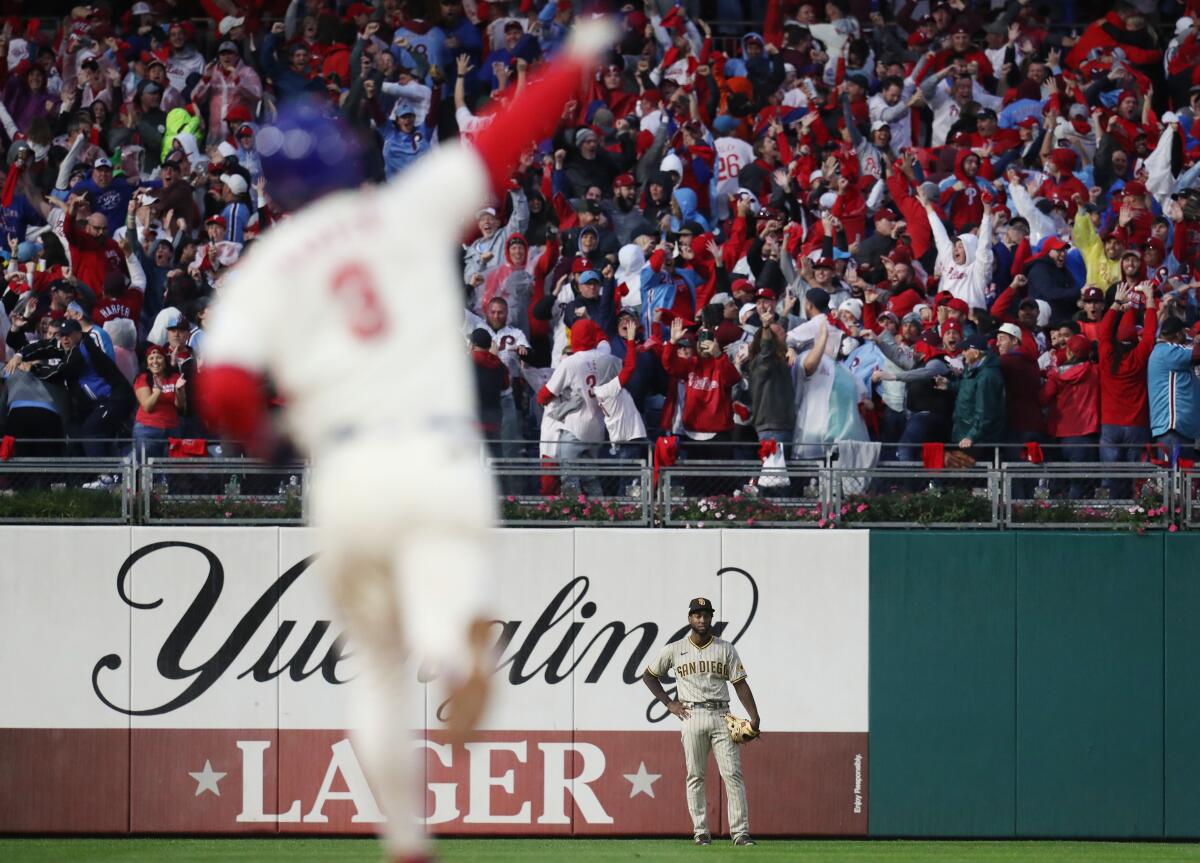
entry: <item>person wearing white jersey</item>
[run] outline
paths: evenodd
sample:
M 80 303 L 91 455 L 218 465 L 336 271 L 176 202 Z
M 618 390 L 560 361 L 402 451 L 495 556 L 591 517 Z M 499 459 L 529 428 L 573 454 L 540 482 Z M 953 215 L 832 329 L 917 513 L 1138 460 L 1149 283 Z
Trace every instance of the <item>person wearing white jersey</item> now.
M 949 291 L 953 296 L 964 301 L 970 309 L 987 308 L 987 297 L 994 257 L 992 247 L 992 198 L 986 192 L 982 197 L 983 216 L 978 236 L 966 233 L 960 235 L 952 242 L 941 219 L 922 190 L 918 189 L 918 199 L 925 208 L 937 250 L 935 272 L 940 272 L 939 290 Z
M 571 462 L 582 457 L 597 458 L 599 446 L 605 438 L 605 416 L 596 395 L 597 384 L 615 377 L 622 363 L 612 355 L 603 332 L 597 324 L 588 318 L 575 321 L 570 330 L 571 353 L 562 359 L 538 394 L 538 402 L 546 408 L 543 425 L 544 440 L 556 442 L 556 456 L 563 465 L 563 486 L 573 494 L 581 482 L 578 471 L 571 469 Z M 585 476 L 582 480 L 583 491 L 592 496 L 600 496 L 602 492 L 599 482 L 594 476 Z
M 581 24 L 568 47 L 474 139 L 473 146 L 447 142 L 387 186 L 350 192 L 363 176 L 344 127 L 312 105 L 290 108 L 258 136 L 270 196 L 285 209 L 301 210 L 265 235 L 233 269 L 211 313 L 207 363 L 199 382 L 200 407 L 212 428 L 245 444 L 252 453 L 270 455 L 276 446 L 262 385 L 268 375 L 285 400 L 283 423 L 297 445 L 313 459 L 313 517 L 321 532 L 321 560 L 363 671 L 353 687 L 355 747 L 387 818 L 384 845 L 394 861 L 424 859 L 428 848 L 417 810 L 419 776 L 406 723 L 418 663 L 431 663 L 450 691 L 448 727 L 451 739 L 463 742 L 482 716 L 496 659 L 487 643 L 490 605 L 484 544 L 496 501 L 494 488 L 480 461 L 470 363 L 456 333 L 462 319 L 455 245 L 466 219 L 505 188 L 524 148 L 552 133 L 564 106 L 617 31 L 604 19 Z M 390 386 L 380 389 L 365 368 L 388 374 Z
M 693 824 L 694 840 L 699 846 L 712 844 L 706 814 L 705 777 L 709 752 L 713 753 L 726 788 L 730 834 L 736 846 L 756 845 L 749 833 L 749 819 L 739 753 L 724 718 L 729 706 L 728 684 L 732 684 L 756 733 L 760 727 L 760 718 L 741 658 L 733 644 L 714 635 L 712 631 L 713 607 L 708 598 L 698 597 L 690 601 L 688 613 L 689 631 L 687 636 L 664 646 L 655 660 L 646 668 L 642 679 L 656 699 L 683 722 L 682 736 L 687 772 L 687 801 Z M 672 698 L 664 689 L 662 679 L 672 672 L 676 681 L 676 697 Z
M 754 162 L 755 158 L 752 146 L 743 139 L 727 134 L 716 138 L 714 142 L 717 164 L 716 206 L 718 219 L 722 222 L 729 217 L 729 197 L 736 194 L 739 186 L 738 179 L 741 168 Z M 725 118 L 721 118 L 723 128 L 728 128 L 729 124 L 725 122 Z M 735 121 L 732 128 L 737 128 Z

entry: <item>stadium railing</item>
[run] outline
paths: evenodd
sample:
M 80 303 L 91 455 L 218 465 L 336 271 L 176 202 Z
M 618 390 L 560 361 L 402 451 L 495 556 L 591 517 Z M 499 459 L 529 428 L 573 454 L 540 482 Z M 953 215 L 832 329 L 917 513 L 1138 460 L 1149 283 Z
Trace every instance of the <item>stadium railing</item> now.
M 1106 464 L 1098 461 L 1067 463 L 1054 445 L 1044 445 L 1044 464 L 1005 460 L 1021 447 L 995 447 L 990 460 L 968 468 L 928 469 L 920 462 L 882 461 L 868 467 L 841 463 L 835 446 L 819 449 L 820 458 L 790 461 L 777 470 L 743 454 L 754 444 L 720 450 L 744 455 L 736 459 L 694 460 L 695 444 L 689 445 L 678 463 L 658 466 L 648 443 L 610 454 L 608 444 L 597 447 L 606 457 L 559 462 L 535 456 L 537 442 L 511 442 L 521 457 L 499 457 L 505 442 L 481 445 L 480 457 L 495 478 L 499 523 L 511 527 L 586 524 L 620 526 L 709 527 L 713 526 L 912 527 L 971 528 L 1200 529 L 1200 475 L 1187 461 L 1182 468 L 1148 450 L 1146 462 Z M 217 457 L 157 459 L 130 441 L 116 441 L 109 457 L 14 458 L 0 462 L 0 523 L 219 524 L 301 525 L 307 522 L 310 473 L 305 463 L 271 464 L 234 456 L 214 442 L 207 449 Z M 57 441 L 70 453 L 79 442 Z

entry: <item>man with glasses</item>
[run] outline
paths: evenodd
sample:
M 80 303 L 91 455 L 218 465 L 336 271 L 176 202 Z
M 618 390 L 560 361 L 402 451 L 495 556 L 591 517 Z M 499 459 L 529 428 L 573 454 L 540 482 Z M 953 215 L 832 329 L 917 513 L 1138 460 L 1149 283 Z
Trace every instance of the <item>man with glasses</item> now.
M 128 271 L 123 251 L 110 235 L 109 220 L 103 213 L 94 211 L 82 219 L 84 206 L 88 203 L 87 196 L 73 196 L 68 203 L 67 216 L 64 222 L 64 232 L 69 245 L 74 276 L 98 296 L 102 291 L 108 273 L 119 273 L 128 281 Z

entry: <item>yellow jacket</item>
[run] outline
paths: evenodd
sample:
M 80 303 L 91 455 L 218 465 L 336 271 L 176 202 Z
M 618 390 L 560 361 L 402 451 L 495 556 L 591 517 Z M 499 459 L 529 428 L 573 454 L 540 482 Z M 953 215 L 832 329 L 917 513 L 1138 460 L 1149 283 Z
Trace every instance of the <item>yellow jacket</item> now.
M 1112 260 L 1106 255 L 1103 242 L 1097 233 L 1089 215 L 1080 207 L 1075 217 L 1073 229 L 1073 241 L 1085 260 L 1087 283 L 1103 289 L 1121 280 L 1120 260 Z

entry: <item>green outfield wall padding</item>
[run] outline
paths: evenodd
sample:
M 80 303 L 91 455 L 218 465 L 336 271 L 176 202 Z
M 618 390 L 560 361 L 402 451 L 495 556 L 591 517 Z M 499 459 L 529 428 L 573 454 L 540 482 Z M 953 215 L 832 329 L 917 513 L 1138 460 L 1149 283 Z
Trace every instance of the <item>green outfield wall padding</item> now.
M 1015 829 L 1014 773 L 1015 746 L 1014 616 L 1016 535 L 1008 533 L 871 532 L 870 635 L 870 834 L 880 836 L 1013 836 Z
M 1165 745 L 1164 768 L 1165 835 L 1172 838 L 1200 838 L 1200 534 L 1181 534 L 1169 537 L 1165 545 Z
M 1163 637 L 1163 541 L 1160 535 L 1053 533 L 1018 533 L 1016 569 L 1017 835 L 1022 836 L 1161 836 L 1163 828 Z

